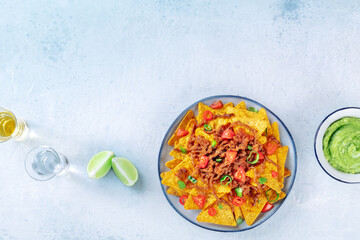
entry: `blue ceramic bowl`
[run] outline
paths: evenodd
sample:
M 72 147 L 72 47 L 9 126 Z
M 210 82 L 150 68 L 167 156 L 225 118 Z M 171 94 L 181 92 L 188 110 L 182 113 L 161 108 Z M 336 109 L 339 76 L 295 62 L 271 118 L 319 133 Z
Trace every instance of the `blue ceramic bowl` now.
M 345 107 L 347 108 L 342 108 L 335 111 L 331 113 L 327 116 L 324 119 L 320 124 L 317 130 L 315 135 L 314 146 L 315 155 L 319 164 L 326 173 L 334 179 L 344 183 L 360 183 L 360 174 L 351 174 L 342 172 L 332 167 L 326 159 L 323 152 L 323 146 L 322 141 L 325 133 L 328 127 L 334 122 L 344 117 L 356 117 L 360 118 L 360 108 L 354 107 Z
M 270 110 L 263 105 L 251 99 L 243 97 L 230 95 L 217 95 L 200 100 L 187 107 L 175 120 L 166 133 L 161 145 L 158 160 L 158 166 L 159 180 L 161 181 L 160 173 L 170 171 L 165 165 L 166 162 L 172 159 L 172 158 L 169 154 L 173 147 L 167 144 L 168 141 L 173 134 L 184 116 L 189 110 L 193 110 L 196 115 L 198 113 L 196 105 L 200 102 L 209 105 L 216 100 L 220 100 L 224 103 L 232 102 L 235 105 L 242 101 L 245 101 L 247 107 L 254 107 L 258 109 L 265 108 L 267 112 L 270 122 L 278 122 L 280 135 L 282 144 L 288 146 L 289 150 L 285 166 L 291 171 L 291 176 L 286 178 L 285 179 L 283 190 L 288 196 L 295 180 L 297 165 L 297 158 L 295 144 L 289 131 L 283 122 Z M 252 226 L 248 226 L 245 222 L 235 227 L 218 225 L 209 223 L 198 222 L 196 219 L 201 210 L 185 210 L 179 202 L 179 198 L 175 196 L 167 194 L 166 191 L 168 187 L 160 184 L 164 194 L 164 195 L 169 203 L 177 213 L 188 221 L 198 226 L 208 230 L 223 232 L 236 232 L 248 230 L 257 227 L 268 219 L 279 209 L 286 199 L 286 198 L 274 204 L 274 208 L 266 213 L 261 213 L 255 222 Z

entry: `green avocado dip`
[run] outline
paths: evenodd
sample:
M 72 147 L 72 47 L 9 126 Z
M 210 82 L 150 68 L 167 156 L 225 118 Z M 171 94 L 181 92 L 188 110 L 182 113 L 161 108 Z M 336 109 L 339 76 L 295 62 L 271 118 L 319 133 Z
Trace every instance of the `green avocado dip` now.
M 326 131 L 323 140 L 323 148 L 324 154 L 328 162 L 336 169 L 343 172 L 348 173 L 355 174 L 360 173 L 360 118 L 354 117 L 345 117 L 336 121 L 329 126 Z

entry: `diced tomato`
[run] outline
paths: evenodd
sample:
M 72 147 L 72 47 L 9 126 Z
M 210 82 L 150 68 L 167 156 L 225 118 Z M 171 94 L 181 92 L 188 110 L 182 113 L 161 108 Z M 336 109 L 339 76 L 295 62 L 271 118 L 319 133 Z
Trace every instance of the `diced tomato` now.
M 188 196 L 184 195 L 182 196 L 181 196 L 179 200 L 180 204 L 184 205 L 188 198 Z
M 214 208 L 209 208 L 208 210 L 208 214 L 211 216 L 215 216 L 216 214 L 216 209 Z
M 182 137 L 186 136 L 189 132 L 186 130 L 179 128 L 176 133 L 177 137 Z
M 214 109 L 218 109 L 222 107 L 223 105 L 223 103 L 219 100 L 215 102 L 210 105 L 210 107 Z
M 259 160 L 260 160 L 264 159 L 264 155 L 259 151 L 258 152 L 259 156 Z
M 236 196 L 232 201 L 233 205 L 238 206 L 240 206 L 244 204 L 245 203 L 245 199 L 241 197 Z
M 225 158 L 228 162 L 233 163 L 235 160 L 237 153 L 238 152 L 229 150 L 226 152 L 226 156 Z
M 222 133 L 221 138 L 224 139 L 232 139 L 235 135 L 235 134 L 231 129 L 227 129 Z
M 199 205 L 199 208 L 203 208 L 203 207 L 205 203 L 205 196 L 203 195 L 199 195 L 197 196 L 193 196 L 192 198 L 194 202 L 198 207 Z
M 208 157 L 204 155 L 205 156 L 201 156 L 200 159 L 198 166 L 201 168 L 206 168 L 207 165 L 209 160 L 209 157 Z
M 269 141 L 269 142 L 264 145 L 264 146 L 266 150 L 267 155 L 271 155 L 275 153 L 276 149 L 278 148 L 278 144 L 272 141 Z
M 270 210 L 275 206 L 270 203 L 268 201 L 263 208 L 261 212 L 266 212 Z
M 246 179 L 246 176 L 244 168 L 240 166 L 237 170 L 234 175 L 234 178 L 238 181 L 245 183 Z
M 212 119 L 213 118 L 213 114 L 208 110 L 203 113 L 203 118 L 208 121 Z
M 278 177 L 278 173 L 276 171 L 272 171 L 271 174 L 273 178 L 277 178 Z

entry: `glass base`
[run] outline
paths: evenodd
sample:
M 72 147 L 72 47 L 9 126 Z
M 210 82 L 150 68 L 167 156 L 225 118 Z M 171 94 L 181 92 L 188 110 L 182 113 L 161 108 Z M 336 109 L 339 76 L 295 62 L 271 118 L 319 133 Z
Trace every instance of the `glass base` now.
M 65 156 L 56 152 L 56 151 L 49 147 L 45 146 L 38 146 L 40 147 L 33 148 L 28 154 L 25 160 L 25 168 L 29 176 L 36 180 L 41 181 L 45 181 L 50 179 L 58 175 L 62 175 L 66 173 L 69 168 L 69 163 Z

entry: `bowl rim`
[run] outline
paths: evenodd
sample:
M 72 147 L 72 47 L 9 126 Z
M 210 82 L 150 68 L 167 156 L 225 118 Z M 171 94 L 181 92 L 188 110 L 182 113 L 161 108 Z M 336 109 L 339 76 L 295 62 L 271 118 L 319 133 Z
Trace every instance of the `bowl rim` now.
M 241 232 L 249 230 L 254 228 L 260 225 L 266 221 L 274 215 L 278 211 L 289 195 L 295 182 L 297 170 L 297 152 L 294 140 L 290 132 L 287 127 L 281 119 L 274 113 L 269 109 L 262 104 L 252 99 L 246 97 L 235 95 L 214 95 L 199 100 L 193 103 L 181 112 L 175 119 L 167 130 L 161 143 L 161 144 L 158 156 L 158 175 L 160 183 L 160 187 L 166 199 L 172 208 L 181 216 L 186 220 L 195 225 L 204 229 L 219 232 Z M 220 229 L 214 229 L 201 225 L 197 222 L 193 221 L 180 212 L 176 207 L 174 207 L 167 194 L 161 182 L 161 168 L 160 164 L 161 160 L 161 155 L 166 138 L 166 137 L 179 119 L 184 116 L 187 111 L 200 102 L 206 101 L 215 98 L 235 98 L 245 100 L 256 104 L 260 106 L 270 113 L 275 116 L 282 125 L 289 136 L 292 145 L 294 150 L 294 170 L 292 173 L 293 179 L 283 200 L 278 204 L 280 205 L 269 214 L 266 218 L 261 220 L 256 224 L 252 225 L 245 229 L 224 230 Z
M 318 155 L 316 147 L 318 135 L 321 127 L 328 119 L 330 117 L 334 114 L 338 112 L 350 109 L 355 109 L 360 111 L 360 108 L 358 107 L 344 107 L 336 110 L 327 115 L 320 123 L 316 131 L 316 133 L 314 139 L 314 152 L 318 163 L 325 173 L 331 177 L 332 178 L 340 182 L 348 184 L 358 184 L 360 183 L 360 179 L 359 181 L 351 182 L 344 180 L 337 176 L 335 176 L 328 172 L 323 165 L 322 165 Z M 330 125 L 334 122 L 342 118 L 346 117 L 347 116 L 342 116 L 330 123 Z

